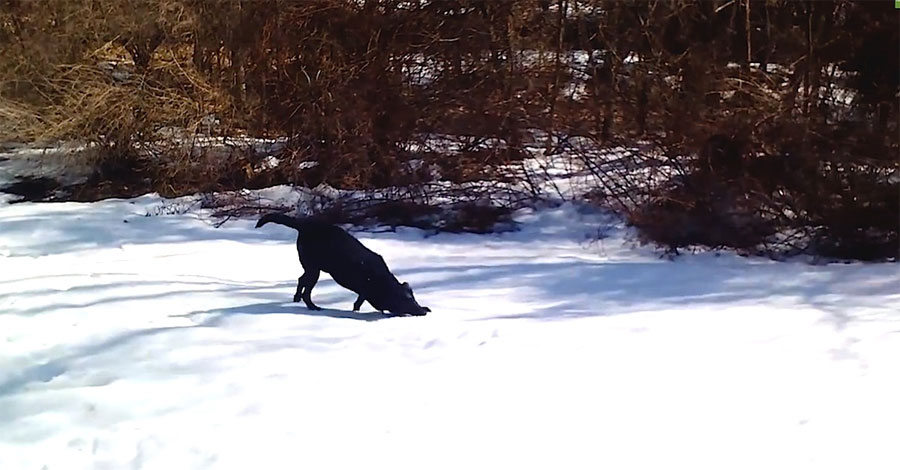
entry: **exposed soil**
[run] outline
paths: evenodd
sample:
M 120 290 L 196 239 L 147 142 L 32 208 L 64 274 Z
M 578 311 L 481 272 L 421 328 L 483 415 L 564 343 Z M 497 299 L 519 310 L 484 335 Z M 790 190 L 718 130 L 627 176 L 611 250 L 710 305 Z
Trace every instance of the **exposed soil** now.
M 30 176 L 18 177 L 14 182 L 4 187 L 0 187 L 0 192 L 21 196 L 23 198 L 14 202 L 44 201 L 53 200 L 61 186 L 57 180 L 52 178 L 42 176 L 38 177 Z

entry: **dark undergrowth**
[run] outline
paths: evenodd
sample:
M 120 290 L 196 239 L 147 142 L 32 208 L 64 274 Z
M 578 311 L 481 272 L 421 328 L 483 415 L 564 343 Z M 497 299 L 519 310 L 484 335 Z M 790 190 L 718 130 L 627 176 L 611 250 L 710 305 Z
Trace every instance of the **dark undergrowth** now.
M 531 156 L 560 155 L 593 177 L 592 202 L 619 211 L 640 233 L 642 239 L 672 253 L 692 246 L 779 257 L 798 255 L 867 260 L 897 260 L 900 189 L 899 77 L 900 25 L 890 2 L 681 0 L 669 2 L 522 0 L 431 2 L 380 0 L 241 1 L 147 0 L 102 3 L 80 0 L 0 2 L 0 140 L 44 143 L 75 142 L 87 149 L 68 158 L 92 170 L 85 182 L 66 186 L 45 175 L 21 178 L 2 190 L 30 200 L 94 200 L 156 192 L 166 196 L 225 193 L 282 184 L 303 188 L 330 187 L 371 195 L 368 206 L 334 212 L 331 217 L 349 222 L 377 220 L 386 224 L 481 232 L 508 225 L 514 207 L 547 197 L 533 182 L 545 175 L 506 171 Z M 515 202 L 489 194 L 510 187 L 529 188 Z M 641 151 L 612 158 L 604 150 L 637 145 Z M 454 193 L 433 196 L 437 181 L 455 183 Z M 281 138 L 239 144 L 224 137 Z

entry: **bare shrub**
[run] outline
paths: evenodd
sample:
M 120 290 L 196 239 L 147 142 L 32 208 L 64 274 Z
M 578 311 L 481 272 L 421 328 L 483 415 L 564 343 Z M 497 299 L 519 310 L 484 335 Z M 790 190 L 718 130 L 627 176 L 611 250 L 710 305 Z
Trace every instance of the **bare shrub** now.
M 897 257 L 896 173 L 898 169 L 898 18 L 886 2 L 747 0 L 628 2 L 608 0 L 499 1 L 311 0 L 206 1 L 196 0 L 133 0 L 125 2 L 45 1 L 0 3 L 0 134 L 16 138 L 78 141 L 86 150 L 77 156 L 97 168 L 95 178 L 80 189 L 86 198 L 154 190 L 168 195 L 285 183 L 314 188 L 321 184 L 387 196 L 396 206 L 383 211 L 417 214 L 424 205 L 472 202 L 482 196 L 479 186 L 521 186 L 538 199 L 547 186 L 523 163 L 535 156 L 563 155 L 590 173 L 598 184 L 589 196 L 626 214 L 650 241 L 669 247 L 704 245 L 771 254 L 802 253 L 861 258 Z M 282 137 L 278 149 L 234 148 L 224 152 L 212 136 Z M 437 178 L 457 184 L 453 197 L 432 198 Z M 262 169 L 260 161 L 272 157 L 280 163 Z

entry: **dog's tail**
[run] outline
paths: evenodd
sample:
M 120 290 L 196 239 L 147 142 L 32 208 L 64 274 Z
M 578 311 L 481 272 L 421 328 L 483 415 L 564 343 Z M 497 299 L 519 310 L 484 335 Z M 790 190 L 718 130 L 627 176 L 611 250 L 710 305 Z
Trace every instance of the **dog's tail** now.
M 288 216 L 282 213 L 267 213 L 257 221 L 256 228 L 258 228 L 270 222 L 290 227 L 300 231 L 303 229 L 306 224 L 304 220 Z

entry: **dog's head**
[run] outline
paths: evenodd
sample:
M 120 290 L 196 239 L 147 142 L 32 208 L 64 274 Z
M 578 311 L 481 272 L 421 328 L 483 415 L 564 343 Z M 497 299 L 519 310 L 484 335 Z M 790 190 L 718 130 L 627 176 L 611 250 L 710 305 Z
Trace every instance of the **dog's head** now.
M 391 304 L 387 310 L 397 314 L 402 314 L 422 316 L 431 311 L 430 308 L 422 306 L 416 300 L 412 289 L 408 283 L 404 282 L 399 285 L 397 295 L 391 297 Z

